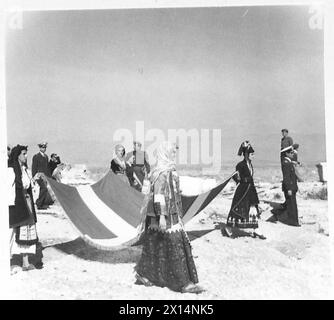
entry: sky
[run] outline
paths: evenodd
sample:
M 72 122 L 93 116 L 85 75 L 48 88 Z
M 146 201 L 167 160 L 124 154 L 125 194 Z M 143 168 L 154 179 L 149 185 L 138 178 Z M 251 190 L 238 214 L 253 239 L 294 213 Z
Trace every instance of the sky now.
M 282 128 L 288 128 L 292 137 L 300 144 L 300 153 L 304 161 L 325 161 L 325 131 L 323 30 L 309 28 L 310 15 L 308 6 L 256 7 L 101 10 L 23 12 L 22 29 L 8 29 L 6 43 L 6 86 L 8 143 L 12 145 L 19 143 L 29 145 L 30 157 L 38 151 L 37 142 L 48 141 L 48 153 L 57 152 L 65 162 L 107 165 L 113 156 L 114 136 L 119 128 L 135 132 L 136 121 L 144 121 L 145 133 L 155 128 L 167 134 L 167 129 L 221 129 L 221 156 L 223 162 L 235 161 L 240 143 L 247 138 L 253 143 L 257 159 L 264 161 L 278 161 Z M 131 144 L 126 144 L 127 150 L 131 149 Z M 150 142 L 143 141 L 146 147 Z

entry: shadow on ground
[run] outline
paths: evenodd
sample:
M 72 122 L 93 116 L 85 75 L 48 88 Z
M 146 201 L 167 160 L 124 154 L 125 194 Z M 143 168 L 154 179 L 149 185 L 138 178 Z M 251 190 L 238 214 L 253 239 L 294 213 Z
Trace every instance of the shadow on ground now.
M 220 222 L 215 224 L 215 229 L 220 229 L 222 234 L 222 236 L 227 237 L 233 238 L 246 237 L 251 237 L 251 236 L 250 232 L 245 231 L 241 229 L 232 227 L 233 228 L 229 228 L 232 230 L 232 236 L 229 236 L 227 233 L 225 228 L 227 227 L 226 223 L 225 223 Z
M 79 237 L 71 241 L 44 247 L 44 251 L 48 249 L 53 248 L 59 251 L 68 255 L 73 255 L 77 257 L 85 260 L 96 261 L 113 264 L 118 263 L 132 263 L 137 262 L 140 257 L 141 251 L 141 247 L 138 246 L 134 247 L 128 247 L 120 248 L 113 250 L 104 250 L 98 249 L 86 243 L 83 239 Z
M 192 241 L 205 235 L 215 230 L 216 228 L 215 229 L 211 229 L 201 230 L 188 231 L 187 234 L 190 241 Z
M 85 260 L 96 261 L 113 264 L 116 263 L 135 263 L 139 260 L 141 253 L 142 246 L 138 243 L 137 245 L 125 247 L 119 247 L 112 250 L 106 250 L 98 249 L 86 243 L 82 238 L 79 237 L 71 241 L 45 246 L 42 250 L 47 250 L 51 248 L 55 249 L 59 251 L 68 255 L 73 255 L 77 257 Z M 197 239 L 215 230 L 216 229 L 208 229 L 206 230 L 196 230 L 187 232 L 190 241 Z

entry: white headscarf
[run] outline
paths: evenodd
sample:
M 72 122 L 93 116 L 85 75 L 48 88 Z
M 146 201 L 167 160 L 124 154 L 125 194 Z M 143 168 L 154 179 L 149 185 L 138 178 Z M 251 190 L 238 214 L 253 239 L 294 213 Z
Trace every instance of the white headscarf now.
M 114 159 L 124 170 L 126 168 L 125 157 L 124 159 L 125 153 L 125 149 L 123 145 L 119 144 L 118 143 L 115 147 L 115 155 L 116 155 Z M 118 153 L 117 155 L 117 151 L 120 149 L 123 149 L 124 151 L 122 157 L 123 158 L 119 158 Z
M 177 149 L 176 144 L 168 141 L 164 141 L 156 150 L 157 163 L 155 167 L 152 171 L 150 175 L 150 180 L 153 185 L 157 179 L 162 172 L 167 171 L 175 170 L 176 168 L 175 158 L 172 152 Z M 145 196 L 141 209 L 140 214 L 141 212 L 141 221 L 138 227 L 137 226 L 138 235 L 137 239 L 139 239 L 143 233 L 145 229 L 148 206 L 149 200 L 152 195 L 149 191 Z
M 164 141 L 156 150 L 156 155 L 157 163 L 151 174 L 151 181 L 155 181 L 156 179 L 160 174 L 161 173 L 165 171 L 176 170 L 176 166 L 175 159 L 173 153 L 177 148 L 176 144 L 168 141 Z

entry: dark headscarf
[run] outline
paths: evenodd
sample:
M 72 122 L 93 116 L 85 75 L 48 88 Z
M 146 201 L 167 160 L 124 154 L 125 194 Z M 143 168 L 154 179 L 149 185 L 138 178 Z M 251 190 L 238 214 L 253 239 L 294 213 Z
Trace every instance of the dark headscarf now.
M 28 146 L 19 145 L 18 143 L 18 145 L 12 148 L 12 153 L 11 151 L 10 157 L 8 161 L 8 166 L 13 168 L 15 175 L 15 183 L 21 186 L 22 186 L 22 180 L 21 182 L 22 174 L 20 166 L 18 159 L 19 155 L 21 154 L 22 150 L 28 150 Z M 27 167 L 27 164 L 25 164 L 23 165 Z
M 246 153 L 248 154 L 253 153 L 255 152 L 251 145 L 250 145 L 249 141 L 244 141 L 241 145 L 238 151 L 238 156 L 245 155 Z

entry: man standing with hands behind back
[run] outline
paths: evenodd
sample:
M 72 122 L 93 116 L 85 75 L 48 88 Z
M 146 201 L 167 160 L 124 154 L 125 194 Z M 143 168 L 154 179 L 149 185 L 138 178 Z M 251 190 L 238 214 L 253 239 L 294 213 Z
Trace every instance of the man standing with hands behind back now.
M 48 165 L 49 161 L 48 157 L 46 154 L 47 142 L 38 144 L 40 152 L 34 155 L 32 161 L 32 174 L 34 178 L 37 182 L 40 188 L 39 195 L 38 199 L 36 201 L 37 209 L 47 209 L 50 204 L 54 203 L 47 189 L 47 182 L 44 176 L 51 177 Z

